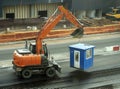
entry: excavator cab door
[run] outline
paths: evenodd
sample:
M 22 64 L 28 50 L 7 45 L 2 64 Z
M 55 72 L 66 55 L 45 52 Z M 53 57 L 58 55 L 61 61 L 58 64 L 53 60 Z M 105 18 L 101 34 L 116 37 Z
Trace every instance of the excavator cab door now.
M 43 46 L 44 56 L 46 56 L 48 59 L 48 51 L 47 46 L 48 45 L 44 44 L 43 44 L 42 48 Z

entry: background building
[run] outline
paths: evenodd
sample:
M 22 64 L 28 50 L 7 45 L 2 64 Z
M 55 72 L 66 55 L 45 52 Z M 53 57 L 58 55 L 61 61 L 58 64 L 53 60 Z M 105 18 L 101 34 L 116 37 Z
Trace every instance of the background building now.
M 88 18 L 100 17 L 109 10 L 110 10 L 110 7 L 115 7 L 120 5 L 120 0 L 0 0 L 0 17 L 1 19 L 12 18 L 18 19 L 29 18 L 36 18 L 40 16 L 43 17 L 48 17 L 54 12 L 57 7 L 57 6 L 62 4 L 63 5 L 73 12 L 76 16 L 76 17 L 81 18 L 90 17 Z
M 62 0 L 0 0 L 0 14 L 1 18 L 5 19 L 8 18 L 13 18 L 17 19 L 24 18 L 36 18 L 40 16 L 43 17 L 48 17 L 54 12 L 58 5 L 60 5 L 62 2 Z
M 78 19 L 80 19 L 89 20 L 85 18 L 100 18 L 104 16 L 104 14 L 110 11 L 112 11 L 111 8 L 112 7 L 116 7 L 120 6 L 120 0 L 0 0 L 0 30 L 4 30 L 9 27 L 9 28 L 14 29 L 23 29 L 29 26 L 36 26 L 37 28 L 41 28 L 42 24 L 43 24 L 45 19 L 43 18 L 38 18 L 41 17 L 50 17 L 59 5 L 62 5 L 73 13 Z M 56 26 L 59 27 L 69 27 L 70 29 L 71 25 L 67 21 L 65 22 L 61 21 L 59 25 Z M 94 20 L 93 22 L 95 22 Z
M 112 10 L 111 9 L 112 7 L 116 7 L 120 6 L 120 0 L 64 0 L 64 3 L 67 3 L 67 7 L 68 6 L 71 11 L 72 9 L 72 13 L 73 11 L 75 15 L 79 18 L 89 17 L 90 18 L 99 17 L 103 17 L 101 16 L 108 12 Z

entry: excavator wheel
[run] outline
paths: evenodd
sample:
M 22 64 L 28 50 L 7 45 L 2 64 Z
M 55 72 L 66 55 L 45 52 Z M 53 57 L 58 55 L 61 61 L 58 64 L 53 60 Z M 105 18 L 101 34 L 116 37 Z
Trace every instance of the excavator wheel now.
M 30 78 L 32 75 L 32 73 L 30 69 L 26 68 L 22 71 L 22 77 L 25 78 Z
M 46 72 L 46 76 L 50 78 L 53 78 L 56 74 L 55 68 L 51 67 L 47 69 Z
M 83 28 L 79 28 L 75 30 L 71 35 L 74 37 L 82 37 L 84 32 Z

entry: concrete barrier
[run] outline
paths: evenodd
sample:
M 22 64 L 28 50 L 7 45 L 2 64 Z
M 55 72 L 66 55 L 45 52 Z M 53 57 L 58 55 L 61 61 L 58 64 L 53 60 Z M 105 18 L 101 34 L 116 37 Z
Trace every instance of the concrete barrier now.
M 37 37 L 38 31 L 29 31 L 25 32 L 16 32 L 12 33 L 2 34 L 0 36 L 0 43 L 7 42 L 16 41 L 28 39 L 35 39 Z M 113 32 L 120 31 L 120 24 L 115 24 L 113 25 L 107 25 L 103 26 L 99 27 L 101 26 L 97 27 L 84 27 L 84 34 L 96 34 L 100 33 Z M 70 35 L 75 29 L 76 31 L 76 28 L 71 28 L 73 29 L 66 29 L 56 30 L 52 30 L 47 36 L 47 38 L 50 38 L 63 37 Z
M 116 45 L 118 46 L 114 46 L 113 48 L 113 51 L 119 51 L 120 50 L 120 46 Z
M 120 24 L 116 24 L 112 25 L 108 25 L 95 27 L 85 27 L 84 30 L 85 33 L 83 34 L 93 34 L 100 33 L 113 32 L 120 31 Z
M 115 46 L 111 46 L 105 47 L 105 50 L 103 51 L 107 52 L 116 51 L 120 51 L 120 45 L 113 45 Z
M 7 42 L 16 41 L 28 39 L 35 39 L 36 38 L 39 31 L 31 31 L 27 32 L 15 32 L 17 33 L 13 32 L 15 33 L 1 34 L 0 37 L 0 43 Z M 47 38 L 51 38 L 62 37 L 67 36 L 75 30 L 68 29 L 70 30 L 66 29 L 64 30 L 55 30 L 54 32 L 54 30 L 50 32 L 47 36 Z

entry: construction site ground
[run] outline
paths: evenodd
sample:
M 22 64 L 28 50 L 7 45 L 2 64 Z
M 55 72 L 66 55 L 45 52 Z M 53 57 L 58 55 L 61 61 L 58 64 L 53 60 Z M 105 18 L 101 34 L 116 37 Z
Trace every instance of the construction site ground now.
M 83 24 L 84 24 L 84 34 L 96 34 L 103 33 L 112 32 L 116 32 L 120 31 L 120 24 L 119 24 L 120 22 L 116 21 L 113 22 L 113 21 L 103 18 L 101 19 L 95 18 L 97 19 L 89 19 L 87 18 L 79 21 Z M 31 28 L 21 29 L 17 29 L 5 28 L 7 29 L 0 32 L 1 33 L 0 36 L 0 43 L 6 42 L 17 41 L 31 39 L 35 39 L 39 31 L 39 29 L 36 29 L 35 26 L 33 28 L 29 27 Z M 76 30 L 77 29 L 73 26 L 67 21 L 63 21 L 59 23 L 47 36 L 47 38 L 56 38 L 69 36 L 70 34 Z M 43 24 L 42 22 L 40 25 Z
M 115 38 L 119 38 L 120 36 L 120 32 L 112 32 L 114 33 L 109 33 L 97 34 L 85 35 L 81 38 L 74 38 L 70 36 L 65 37 L 63 38 L 64 37 L 49 39 L 49 38 L 44 40 L 46 44 L 47 43 L 49 45 L 59 44 L 70 43 L 68 42 L 72 43 L 70 42 L 74 43 L 77 42 L 78 43 L 86 41 L 99 40 L 106 39 Z M 0 43 L 0 46 L 1 50 L 13 49 L 16 48 L 23 47 L 24 49 L 25 45 L 25 41 L 18 41 L 14 42 L 10 42 L 4 43 Z M 12 64 L 11 59 L 9 60 L 0 60 L 0 68 L 4 68 L 12 66 Z M 105 54 L 104 50 L 95 48 L 95 55 L 97 55 L 101 53 Z M 60 59 L 61 58 L 58 58 L 58 62 Z M 29 40 L 32 41 L 34 40 Z M 56 59 L 57 61 L 57 58 Z

